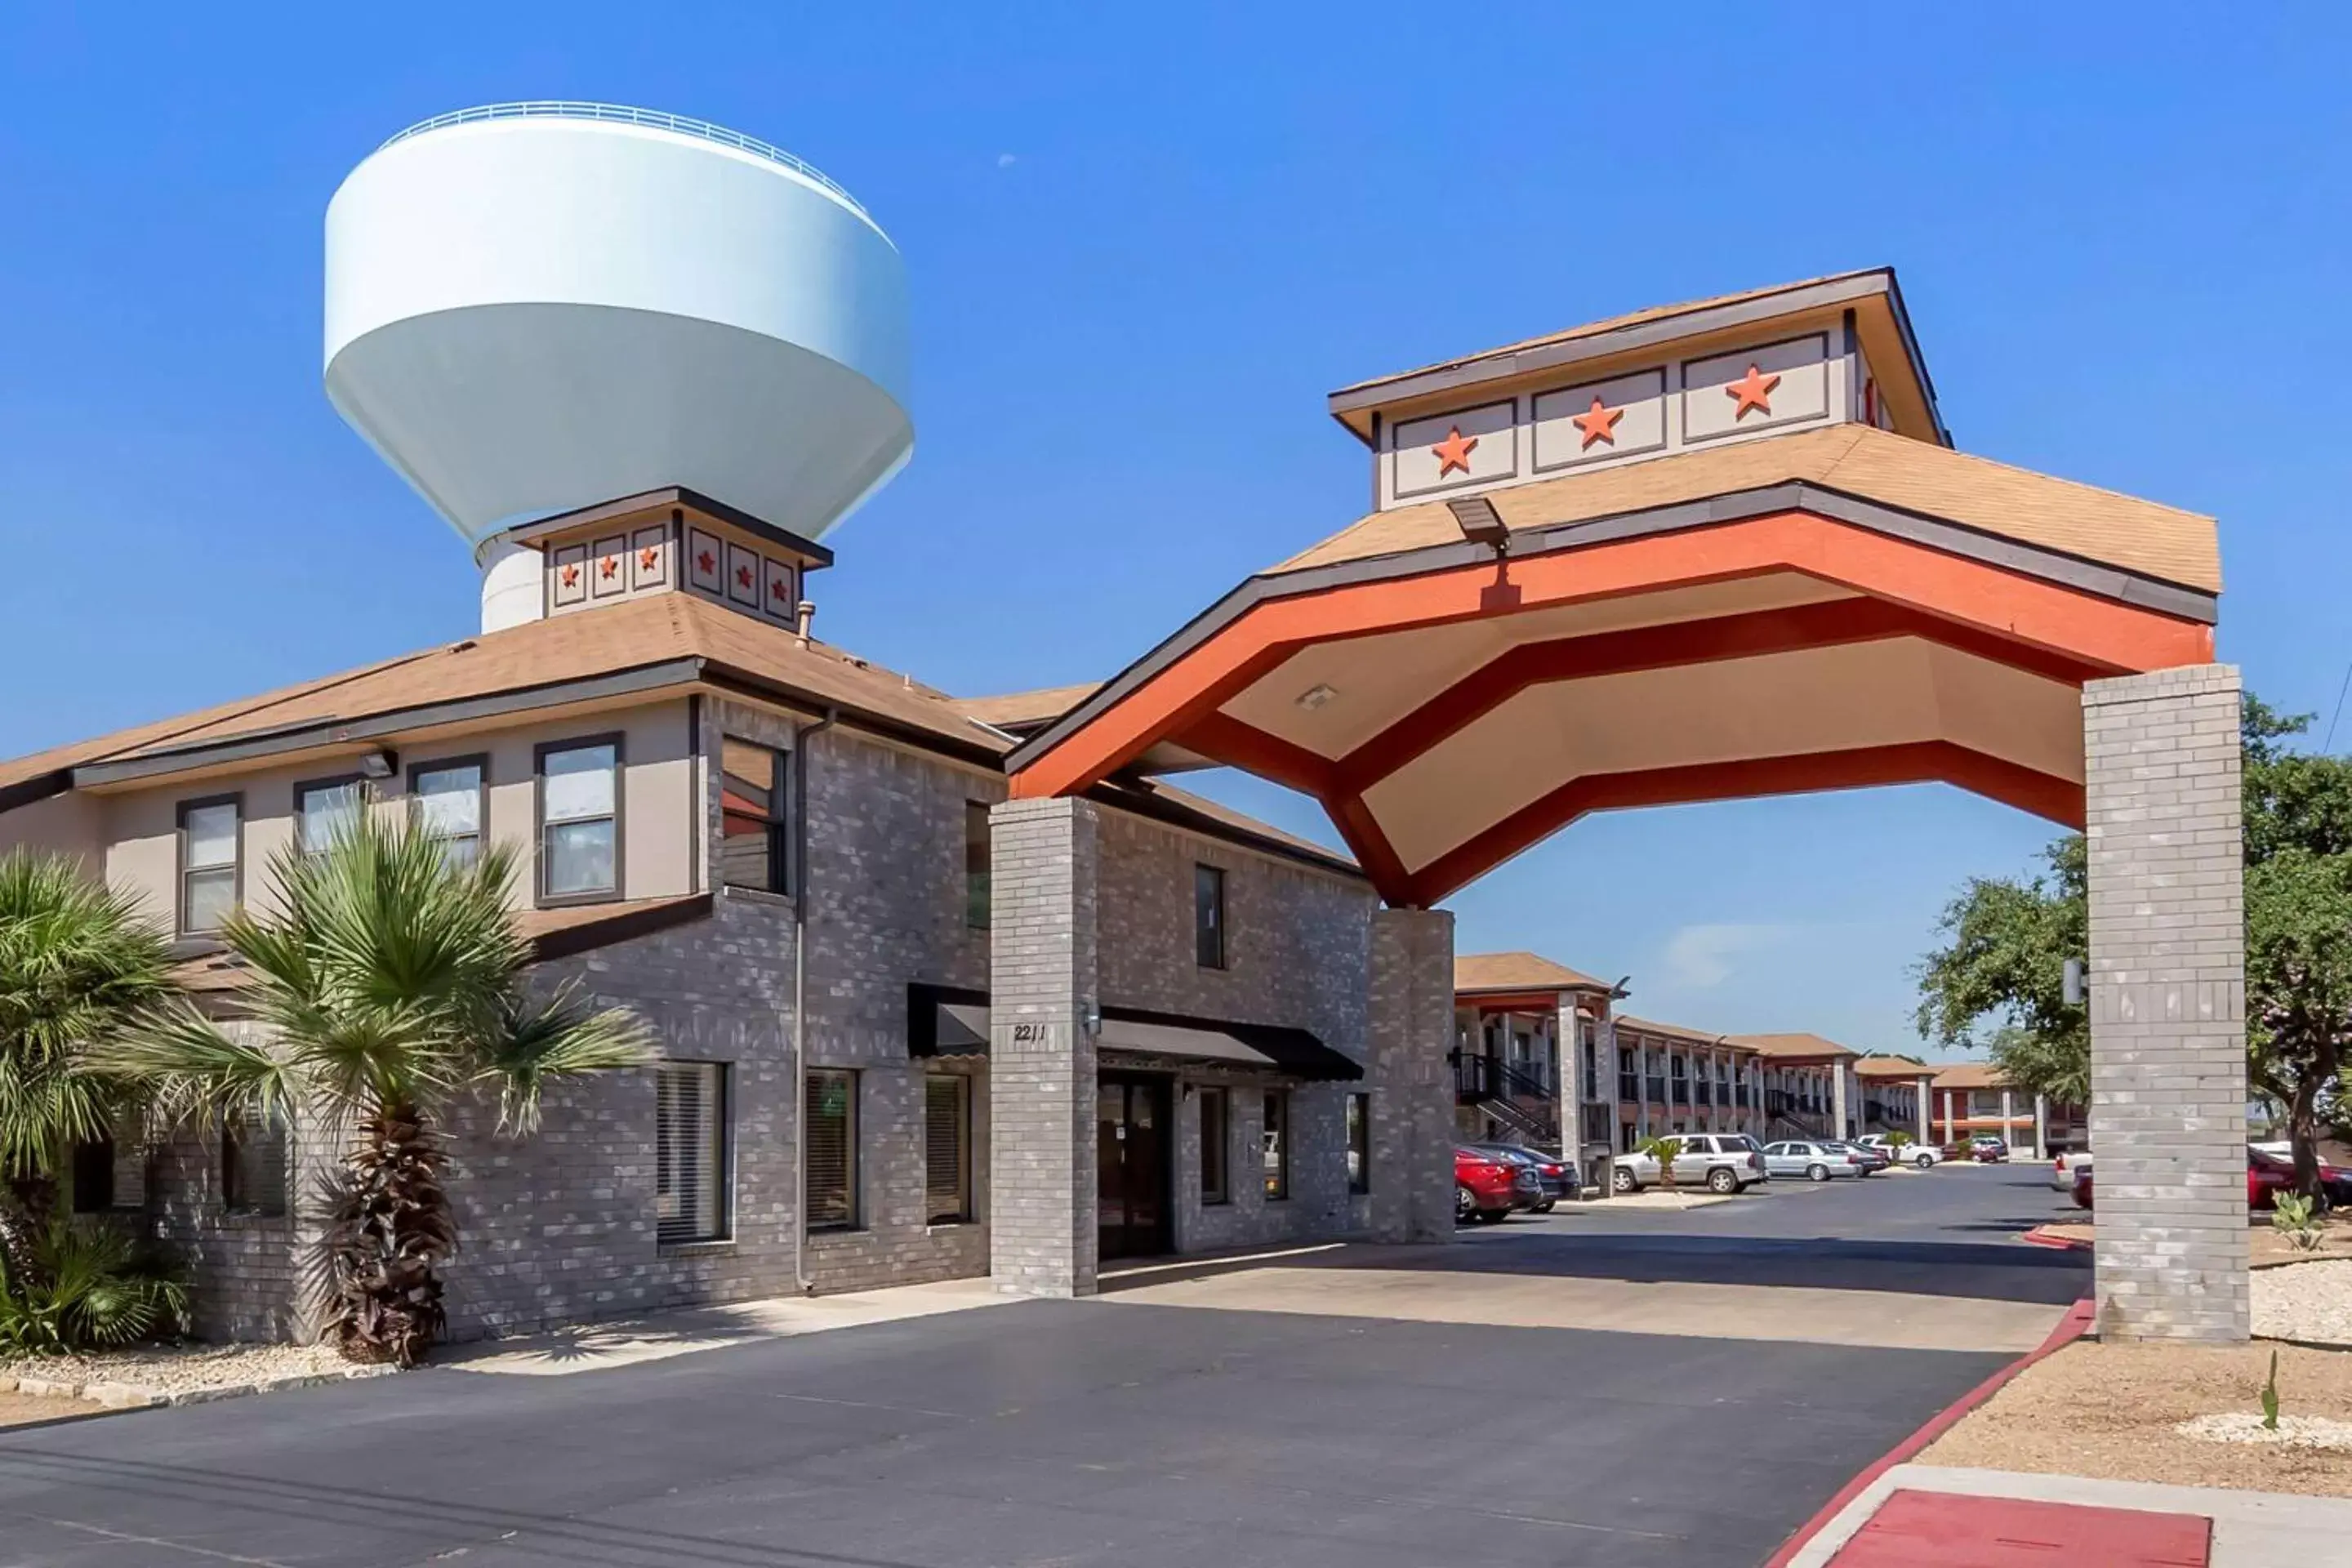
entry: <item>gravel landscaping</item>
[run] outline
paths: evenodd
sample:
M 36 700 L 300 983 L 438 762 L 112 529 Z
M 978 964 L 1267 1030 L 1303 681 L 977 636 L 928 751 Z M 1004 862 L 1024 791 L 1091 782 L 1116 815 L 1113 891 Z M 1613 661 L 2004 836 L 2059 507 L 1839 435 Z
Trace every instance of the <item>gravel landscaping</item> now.
M 2352 1346 L 2352 1259 L 2336 1258 L 2255 1270 L 2251 1279 L 2252 1328 L 2256 1336 Z
M 2260 1395 L 2276 1349 L 2282 1421 L 2352 1423 L 2352 1352 L 2261 1344 L 2224 1347 L 2154 1344 L 2105 1344 L 2084 1340 L 2028 1368 L 1917 1458 L 1928 1464 L 2327 1496 L 2352 1496 L 2352 1451 L 2282 1443 L 2217 1440 L 2210 1429 L 2192 1436 L 2179 1428 L 2202 1417 L 2247 1416 L 2259 1423 Z
M 225 1345 L 142 1349 L 100 1354 L 0 1359 L 0 1393 L 49 1400 L 78 1398 L 114 1407 L 181 1403 L 389 1372 L 389 1367 L 354 1366 L 324 1345 Z
M 2280 1415 L 2274 1428 L 2266 1425 L 2263 1416 L 2243 1411 L 2200 1416 L 2181 1424 L 2176 1430 L 2189 1436 L 2203 1440 L 2243 1444 L 2263 1444 L 2318 1449 L 2352 1450 L 2352 1424 L 2321 1416 Z

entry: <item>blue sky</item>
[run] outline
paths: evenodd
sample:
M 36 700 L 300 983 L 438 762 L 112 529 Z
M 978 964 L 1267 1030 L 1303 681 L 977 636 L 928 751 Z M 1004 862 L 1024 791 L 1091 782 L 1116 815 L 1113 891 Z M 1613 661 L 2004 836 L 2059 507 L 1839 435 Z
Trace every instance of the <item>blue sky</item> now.
M 1364 454 L 1320 410 L 1331 386 L 1642 305 L 1882 262 L 1896 266 L 1951 427 L 1966 450 L 2221 515 L 2228 580 L 2221 647 L 2273 701 L 2326 714 L 2347 668 L 2352 320 L 2342 302 L 2352 168 L 2351 16 L 2308 6 L 1524 7 L 570 5 L 6 8 L 0 26 L 0 755 L 16 752 L 466 634 L 476 626 L 476 585 L 459 542 L 333 416 L 320 387 L 320 219 L 339 178 L 387 133 L 444 109 L 518 97 L 589 97 L 697 114 L 792 147 L 849 185 L 900 244 L 914 290 L 916 462 L 834 539 L 841 563 L 815 586 L 824 636 L 957 693 L 1055 684 L 1108 673 L 1241 578 L 1352 520 L 1364 501 Z M 1959 878 L 2021 868 L 2049 834 L 2040 823 L 1948 790 L 1910 789 L 1590 818 L 1457 898 L 1460 948 L 1528 947 L 1634 984 L 1634 1010 L 1721 1029 L 1815 1029 L 1864 1047 L 1907 1045 L 1911 965 Z M 1245 779 L 1217 791 L 1297 827 L 1323 831 L 1312 808 Z

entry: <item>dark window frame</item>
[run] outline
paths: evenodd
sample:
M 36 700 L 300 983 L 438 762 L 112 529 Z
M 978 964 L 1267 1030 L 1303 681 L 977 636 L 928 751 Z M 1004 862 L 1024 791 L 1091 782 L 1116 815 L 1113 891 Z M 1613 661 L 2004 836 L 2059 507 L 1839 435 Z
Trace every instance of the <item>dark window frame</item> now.
M 1198 1087 L 1195 1097 L 1200 1108 L 1200 1200 L 1203 1207 L 1227 1205 L 1233 1202 L 1232 1170 L 1232 1096 L 1229 1088 L 1221 1085 Z M 1207 1107 L 1217 1104 L 1216 1127 L 1213 1136 Z
M 1231 950 L 1229 921 L 1228 878 L 1224 868 L 1204 862 L 1194 862 L 1194 915 L 1195 957 L 1197 968 L 1223 972 L 1230 969 Z
M 1261 1108 L 1260 1168 L 1265 1181 L 1264 1202 L 1274 1203 L 1289 1201 L 1292 1190 L 1292 1110 L 1290 1092 L 1285 1089 L 1265 1089 Z M 1267 1169 L 1265 1155 L 1269 1152 L 1276 1155 L 1271 1170 Z M 1273 1128 L 1275 1136 L 1269 1148 L 1267 1133 Z
M 799 884 L 792 817 L 797 790 L 793 773 L 799 763 L 793 750 L 721 731 L 718 756 L 721 800 L 719 847 L 718 870 L 720 886 L 732 890 L 761 892 L 785 898 L 796 897 Z M 765 826 L 771 877 L 779 886 L 761 887 L 729 879 L 727 818 L 732 815 L 726 807 L 727 749 L 730 743 L 766 752 L 772 757 L 776 769 Z M 618 876 L 618 795 L 616 791 L 616 880 Z M 616 770 L 621 766 L 616 754 Z
M 846 1124 L 845 1131 L 845 1218 L 812 1224 L 808 1196 L 808 1163 L 803 1156 L 799 1216 L 804 1234 L 814 1235 L 856 1232 L 865 1228 L 862 1197 L 862 1073 L 856 1068 L 813 1066 L 803 1068 L 803 1124 L 798 1134 L 804 1142 L 807 1137 L 807 1121 L 815 1102 L 814 1081 L 821 1078 L 840 1078 L 846 1081 Z
M 926 1226 L 971 1224 L 975 1215 L 974 1089 L 972 1075 L 933 1068 L 921 1074 L 923 1082 Z M 956 1144 L 957 1148 L 956 1200 L 951 1212 L 935 1212 L 934 1194 L 938 1189 L 932 1180 L 930 1128 L 931 1086 L 935 1081 L 955 1085 Z
M 245 1142 L 240 1131 L 243 1122 L 224 1118 L 220 1129 L 220 1210 L 225 1214 L 268 1219 L 286 1218 L 289 1211 L 293 1142 L 292 1131 L 282 1112 L 269 1112 L 278 1143 L 280 1172 L 274 1200 L 245 1192 L 244 1169 Z
M 1371 1190 L 1371 1094 L 1365 1090 L 1351 1090 L 1345 1095 L 1343 1115 L 1344 1144 L 1348 1160 L 1352 1167 L 1348 1175 L 1348 1191 L 1352 1195 L 1368 1195 Z
M 243 830 L 247 823 L 242 791 L 181 800 L 175 806 L 175 828 L 174 933 L 180 938 L 210 939 L 218 937 L 221 927 L 192 928 L 188 923 L 188 879 L 193 872 L 219 871 L 220 867 L 192 868 L 189 863 L 188 818 L 192 813 L 222 805 L 232 806 L 236 815 L 232 856 L 228 868 L 231 874 L 231 909 L 242 908 L 245 864 Z
M 412 831 L 423 831 L 423 798 L 417 788 L 421 775 L 468 768 L 476 772 L 477 826 L 472 837 L 475 847 L 474 863 L 478 864 L 490 843 L 489 798 L 491 784 L 490 756 L 485 752 L 420 761 L 410 765 L 405 773 L 408 820 Z M 436 842 L 454 842 L 464 836 L 436 836 Z
M 992 830 L 988 802 L 966 799 L 964 816 L 964 884 L 966 929 L 985 931 L 992 928 L 992 863 L 986 858 L 992 855 Z M 982 852 L 983 864 L 976 868 L 973 864 L 975 847 Z M 976 840 L 973 829 L 976 822 L 981 829 Z
M 708 1059 L 664 1060 L 655 1064 L 656 1075 L 671 1068 L 715 1068 L 717 1093 L 716 1122 L 718 1136 L 712 1180 L 718 1195 L 715 1227 L 709 1234 L 664 1237 L 659 1235 L 660 1218 L 656 1211 L 656 1239 L 658 1247 L 713 1246 L 734 1240 L 735 1196 L 734 1167 L 736 1148 L 734 1064 L 729 1061 Z M 656 1076 L 656 1194 L 658 1206 L 660 1160 L 659 1083 Z
M 353 772 L 323 777 L 298 781 L 291 786 L 293 840 L 298 850 L 306 855 L 322 854 L 324 848 L 313 849 L 304 847 L 305 796 L 313 792 L 356 785 L 359 791 L 359 816 L 363 821 L 373 803 L 371 779 L 362 773 Z
M 626 755 L 624 733 L 616 731 L 572 737 L 538 743 L 533 750 L 534 817 L 533 845 L 535 907 L 542 909 L 564 908 L 624 901 L 625 895 L 625 790 Z M 613 877 L 611 888 L 552 894 L 547 889 L 551 858 L 548 854 L 546 805 L 547 783 L 546 762 L 550 756 L 608 745 L 613 751 L 612 774 Z M 593 821 L 598 819 L 585 816 L 572 821 Z

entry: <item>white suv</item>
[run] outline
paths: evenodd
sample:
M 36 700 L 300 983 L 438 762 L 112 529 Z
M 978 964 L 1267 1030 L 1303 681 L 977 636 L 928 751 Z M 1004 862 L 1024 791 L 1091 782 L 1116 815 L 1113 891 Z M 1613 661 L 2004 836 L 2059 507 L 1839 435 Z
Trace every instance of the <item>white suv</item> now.
M 1675 1150 L 1672 1163 L 1673 1179 L 1677 1185 L 1704 1185 L 1711 1192 L 1728 1195 L 1769 1179 L 1761 1151 L 1753 1139 L 1742 1134 L 1674 1134 L 1660 1140 Z M 1628 1194 L 1658 1183 L 1660 1173 L 1656 1159 L 1644 1152 L 1616 1156 L 1612 1177 L 1613 1191 Z
M 1859 1145 L 1877 1149 L 1896 1163 L 1909 1164 L 1920 1170 L 1927 1170 L 1940 1163 L 1943 1157 L 1941 1150 L 1932 1145 L 1913 1142 L 1898 1145 L 1886 1134 L 1870 1134 L 1854 1141 Z

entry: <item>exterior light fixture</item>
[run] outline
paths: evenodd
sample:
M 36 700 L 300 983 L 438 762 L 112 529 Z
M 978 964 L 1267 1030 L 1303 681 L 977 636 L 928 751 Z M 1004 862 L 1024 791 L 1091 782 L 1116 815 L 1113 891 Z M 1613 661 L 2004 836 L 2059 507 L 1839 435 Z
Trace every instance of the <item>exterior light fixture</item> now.
M 395 773 L 397 767 L 397 757 L 388 750 L 379 749 L 363 754 L 359 760 L 359 772 L 366 778 L 376 781 L 389 779 Z
M 1509 531 L 1490 500 L 1481 495 L 1450 500 L 1446 504 L 1465 541 L 1492 547 L 1498 554 L 1503 551 Z
M 1337 689 L 1327 683 L 1318 683 L 1301 693 L 1295 699 L 1295 705 L 1303 710 L 1311 712 L 1318 710 L 1329 703 L 1338 694 Z

